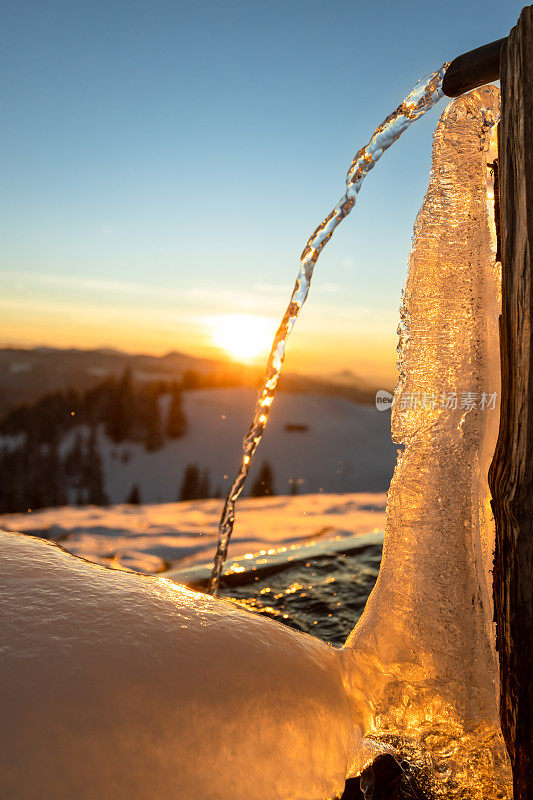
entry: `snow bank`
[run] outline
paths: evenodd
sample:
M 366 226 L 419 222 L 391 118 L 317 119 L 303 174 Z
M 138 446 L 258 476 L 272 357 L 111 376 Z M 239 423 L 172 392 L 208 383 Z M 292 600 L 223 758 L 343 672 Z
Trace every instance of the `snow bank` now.
M 25 513 L 0 515 L 0 527 L 8 530 L 32 533 L 61 542 L 62 547 L 88 560 L 118 568 L 128 568 L 147 573 L 159 573 L 170 567 L 181 568 L 212 561 L 216 547 L 217 531 L 222 502 L 217 500 L 202 500 L 179 503 L 134 506 L 124 505 L 105 507 L 66 507 Z M 386 496 L 382 493 L 358 493 L 342 495 L 323 494 L 242 499 L 230 549 L 232 558 L 274 548 L 318 540 L 323 541 L 384 529 Z

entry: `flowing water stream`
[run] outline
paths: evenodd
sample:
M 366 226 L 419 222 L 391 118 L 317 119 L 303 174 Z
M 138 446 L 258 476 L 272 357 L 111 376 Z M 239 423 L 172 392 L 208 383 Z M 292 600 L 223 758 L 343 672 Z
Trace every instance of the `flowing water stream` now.
M 448 104 L 435 130 L 429 186 L 416 222 L 401 312 L 398 380 L 392 411 L 392 436 L 402 446 L 388 494 L 386 526 L 381 560 L 378 541 L 338 542 L 339 546 L 303 547 L 297 563 L 257 559 L 244 582 L 243 563 L 224 570 L 221 591 L 257 613 L 267 615 L 336 644 L 341 644 L 351 623 L 363 612 L 341 650 L 353 708 L 353 722 L 362 732 L 362 745 L 354 761 L 354 775 L 381 752 L 393 752 L 425 797 L 446 800 L 508 800 L 512 795 L 510 766 L 500 728 L 498 710 L 498 673 L 493 621 L 492 572 L 495 533 L 487 477 L 498 433 L 500 382 L 498 320 L 501 309 L 501 266 L 498 260 L 494 196 L 494 162 L 497 155 L 496 128 L 500 113 L 498 89 L 486 85 Z
M 243 455 L 239 469 L 227 495 L 219 526 L 219 537 L 208 592 L 218 597 L 220 578 L 235 520 L 236 503 L 244 487 L 254 454 L 265 430 L 284 360 L 287 340 L 308 294 L 315 265 L 321 252 L 332 236 L 336 228 L 354 207 L 357 195 L 365 178 L 383 154 L 402 134 L 413 123 L 433 107 L 443 97 L 442 82 L 448 63 L 445 63 L 440 69 L 421 80 L 395 111 L 378 126 L 368 144 L 357 152 L 347 173 L 345 193 L 331 212 L 320 224 L 309 238 L 301 256 L 299 270 L 291 297 L 281 323 L 276 333 L 267 362 L 262 386 L 259 392 L 250 427 L 243 441 Z

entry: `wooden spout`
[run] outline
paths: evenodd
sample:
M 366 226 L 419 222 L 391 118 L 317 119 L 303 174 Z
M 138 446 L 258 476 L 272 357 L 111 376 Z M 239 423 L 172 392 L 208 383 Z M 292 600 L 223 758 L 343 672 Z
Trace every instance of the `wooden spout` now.
M 450 63 L 443 80 L 443 93 L 449 97 L 455 97 L 487 83 L 497 80 L 500 76 L 500 57 L 503 44 L 506 40 L 506 37 L 475 49 L 459 56 Z

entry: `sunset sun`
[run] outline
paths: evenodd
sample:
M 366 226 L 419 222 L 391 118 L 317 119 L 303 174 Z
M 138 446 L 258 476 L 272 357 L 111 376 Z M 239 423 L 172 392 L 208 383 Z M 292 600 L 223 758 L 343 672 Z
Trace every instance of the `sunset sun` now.
M 245 360 L 250 360 L 267 353 L 275 331 L 275 324 L 271 319 L 261 316 L 249 314 L 228 314 L 210 318 L 208 322 L 211 328 L 211 336 L 214 343 L 236 359 Z

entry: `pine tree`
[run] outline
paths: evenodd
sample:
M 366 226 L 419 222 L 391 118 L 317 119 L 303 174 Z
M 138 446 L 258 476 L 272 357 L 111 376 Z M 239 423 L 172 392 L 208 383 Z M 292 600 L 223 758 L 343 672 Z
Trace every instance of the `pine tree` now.
M 120 443 L 131 437 L 134 431 L 135 425 L 136 408 L 135 399 L 132 382 L 131 371 L 127 367 L 118 382 L 114 384 L 111 388 L 106 415 L 106 433 L 113 442 Z
M 52 437 L 49 442 L 26 444 L 24 458 L 26 465 L 24 480 L 27 488 L 28 498 L 28 506 L 32 508 L 39 508 L 56 507 L 66 504 L 65 479 L 56 439 Z
M 157 394 L 153 393 L 146 399 L 144 412 L 145 444 L 146 450 L 151 451 L 159 449 L 162 445 L 164 440 L 163 435 L 162 425 Z
M 101 457 L 98 447 L 96 427 L 92 427 L 89 435 L 85 457 L 84 472 L 84 485 L 87 491 L 87 503 L 95 505 L 103 505 L 107 504 L 107 498 L 104 489 L 104 481 Z
M 57 438 L 54 437 L 50 442 L 42 464 L 41 473 L 45 489 L 45 505 L 48 507 L 57 507 L 67 504 L 67 499 L 65 487 L 65 478 L 59 453 Z
M 28 469 L 26 444 L 13 450 L 3 447 L 0 459 L 0 512 L 6 513 L 26 511 L 30 507 L 28 487 Z
M 210 497 L 210 481 L 208 468 L 201 471 L 199 479 L 198 490 L 197 497 L 203 499 Z
M 141 504 L 141 497 L 139 488 L 137 484 L 133 484 L 129 495 L 126 501 L 127 504 L 137 505 Z
M 200 474 L 197 466 L 193 464 L 190 464 L 186 467 L 179 494 L 179 500 L 182 501 L 197 499 L 199 495 Z
M 181 392 L 175 383 L 172 388 L 170 405 L 166 425 L 166 433 L 169 438 L 179 438 L 185 433 L 186 427 L 186 421 L 182 406 L 182 396 Z
M 67 478 L 74 478 L 80 475 L 82 469 L 83 455 L 83 438 L 80 429 L 78 428 L 75 433 L 71 447 L 64 457 L 64 463 L 63 467 Z
M 275 494 L 273 482 L 273 474 L 270 465 L 266 460 L 263 463 L 258 477 L 252 486 L 250 494 L 254 497 L 266 496 Z

